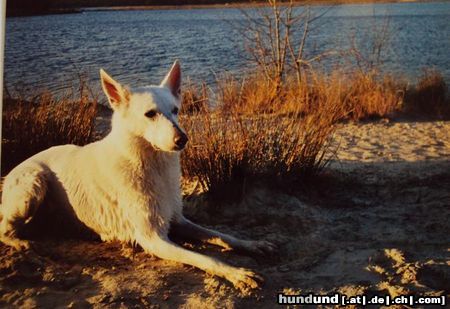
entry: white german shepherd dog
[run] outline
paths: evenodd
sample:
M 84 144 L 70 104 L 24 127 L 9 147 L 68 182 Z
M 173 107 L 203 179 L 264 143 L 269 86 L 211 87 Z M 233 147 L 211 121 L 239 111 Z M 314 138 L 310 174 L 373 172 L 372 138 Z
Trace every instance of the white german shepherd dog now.
M 179 125 L 177 116 L 181 102 L 180 88 L 181 78 L 180 64 L 176 61 L 160 85 L 143 87 L 131 90 L 119 84 L 104 71 L 100 70 L 102 87 L 113 110 L 111 132 L 102 140 L 83 146 L 67 145 L 52 147 L 33 156 L 14 168 L 4 179 L 2 202 L 0 209 L 0 241 L 19 250 L 29 249 L 29 241 L 19 238 L 19 232 L 45 204 L 43 199 L 56 201 L 57 207 L 71 214 L 106 241 L 117 240 L 128 243 L 137 243 L 147 252 L 161 258 L 194 266 L 207 272 L 227 279 L 240 289 L 256 288 L 262 278 L 250 270 L 234 267 L 207 256 L 187 250 L 171 242 L 168 237 L 169 228 L 186 236 L 230 249 L 243 250 L 252 253 L 267 253 L 274 250 L 274 245 L 266 241 L 254 241 L 242 240 L 196 225 L 182 215 L 182 195 L 180 187 L 181 175 L 179 153 L 189 140 Z M 53 217 L 45 217 L 46 222 L 51 222 Z

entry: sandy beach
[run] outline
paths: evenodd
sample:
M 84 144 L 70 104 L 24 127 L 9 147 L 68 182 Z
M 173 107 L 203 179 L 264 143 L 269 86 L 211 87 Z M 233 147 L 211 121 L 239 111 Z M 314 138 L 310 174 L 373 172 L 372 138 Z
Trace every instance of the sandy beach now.
M 387 119 L 376 123 L 356 124 L 347 124 L 339 128 L 336 137 L 336 141 L 341 144 L 337 156 L 339 161 L 378 162 L 422 162 L 432 160 L 450 160 L 450 123 L 439 121 L 409 122 L 396 122 L 390 123 Z
M 249 186 L 242 201 L 221 206 L 207 205 L 201 193 L 197 194 L 191 187 L 187 189 L 185 213 L 192 220 L 215 229 L 251 239 L 268 239 L 280 247 L 277 255 L 265 257 L 249 257 L 230 252 L 220 252 L 216 247 L 180 242 L 183 246 L 221 259 L 231 264 L 252 268 L 265 277 L 265 283 L 261 290 L 253 294 L 241 294 L 224 281 L 194 268 L 154 258 L 137 249 L 123 248 L 118 243 L 72 240 L 48 240 L 35 243 L 37 254 L 21 255 L 0 244 L 0 307 L 18 306 L 29 307 L 62 307 L 79 308 L 87 306 L 98 308 L 172 308 L 178 306 L 185 308 L 246 308 L 256 304 L 261 308 L 273 308 L 277 301 L 276 293 L 297 294 L 318 293 L 323 294 L 337 292 L 347 295 L 426 295 L 431 296 L 450 295 L 450 229 L 450 122 L 395 122 L 382 121 L 360 124 L 341 124 L 335 136 L 335 143 L 339 143 L 339 149 L 320 181 L 283 189 L 269 187 L 262 182 Z

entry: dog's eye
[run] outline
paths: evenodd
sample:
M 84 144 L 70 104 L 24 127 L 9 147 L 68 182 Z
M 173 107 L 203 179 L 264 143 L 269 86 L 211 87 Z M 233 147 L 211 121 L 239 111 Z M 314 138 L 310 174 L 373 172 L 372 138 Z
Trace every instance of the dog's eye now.
M 179 110 L 177 107 L 174 107 L 174 109 L 172 111 L 173 114 L 176 115 L 178 114 Z
M 157 114 L 158 113 L 154 110 L 151 110 L 147 112 L 146 111 L 145 116 L 148 118 L 154 118 Z

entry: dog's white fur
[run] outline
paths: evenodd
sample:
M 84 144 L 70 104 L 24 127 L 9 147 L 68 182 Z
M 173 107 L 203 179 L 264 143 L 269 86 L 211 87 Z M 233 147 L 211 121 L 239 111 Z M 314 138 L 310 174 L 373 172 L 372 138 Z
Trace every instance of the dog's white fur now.
M 99 235 L 103 241 L 115 240 L 137 243 L 147 252 L 163 258 L 195 266 L 210 273 L 226 278 L 239 288 L 256 288 L 259 277 L 249 270 L 233 267 L 212 258 L 184 249 L 171 242 L 167 236 L 170 227 L 189 237 L 195 238 L 230 249 L 237 249 L 260 253 L 274 250 L 274 245 L 264 241 L 245 241 L 198 226 L 185 218 L 182 213 L 182 196 L 180 186 L 180 169 L 179 150 L 184 147 L 185 139 L 177 146 L 176 141 L 186 136 L 179 126 L 176 112 L 180 107 L 180 93 L 181 71 L 177 61 L 159 86 L 149 86 L 130 91 L 101 70 L 102 85 L 113 111 L 111 132 L 103 139 L 82 147 L 71 145 L 53 147 L 35 155 L 19 165 L 8 174 L 4 181 L 1 210 L 0 241 L 19 249 L 27 249 L 30 242 L 17 238 L 18 231 L 33 217 L 46 197 L 56 201 L 59 207 L 75 214 L 80 221 Z

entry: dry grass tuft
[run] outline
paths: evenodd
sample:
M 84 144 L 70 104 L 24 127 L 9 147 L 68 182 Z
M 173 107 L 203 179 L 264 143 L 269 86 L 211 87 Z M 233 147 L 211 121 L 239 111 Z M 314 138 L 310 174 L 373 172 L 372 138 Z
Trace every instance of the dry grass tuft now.
M 299 121 L 280 116 L 262 115 L 252 118 L 243 115 L 215 113 L 200 113 L 192 117 L 183 118 L 183 125 L 188 132 L 191 140 L 189 147 L 183 152 L 182 168 L 184 176 L 190 179 L 197 178 L 204 190 L 208 191 L 214 196 L 219 198 L 240 196 L 247 181 L 263 175 L 267 179 L 310 175 L 320 170 L 327 162 L 324 158 L 327 140 L 334 129 L 333 126 L 319 123 L 312 117 Z
M 189 115 L 197 113 L 203 110 L 208 108 L 210 104 L 209 100 L 208 91 L 208 87 L 204 82 L 199 85 L 193 84 L 189 79 L 183 90 L 182 98 L 181 111 L 182 114 Z
M 217 80 L 216 101 L 221 103 L 217 106 L 224 112 L 243 113 L 251 115 L 257 112 L 262 113 L 275 113 L 283 100 L 281 94 L 277 95 L 277 85 L 269 81 L 263 76 L 257 73 L 252 74 L 239 80 L 229 74 L 223 75 Z
M 313 112 L 332 98 L 334 104 L 338 106 L 347 119 L 360 120 L 367 118 L 390 116 L 394 113 L 401 110 L 407 83 L 398 81 L 389 75 L 381 76 L 374 72 L 365 74 L 357 72 L 350 75 L 340 71 L 335 71 L 328 75 L 310 71 L 302 76 L 303 83 L 298 84 L 295 78 L 288 78 L 280 85 L 276 85 L 265 78 L 262 74 L 254 73 L 239 80 L 230 75 L 226 75 L 218 80 L 214 98 L 218 108 L 225 112 L 240 113 L 251 115 L 256 113 L 279 114 L 300 114 L 305 115 Z M 203 96 L 202 102 L 209 102 L 212 100 L 206 96 L 208 92 L 202 92 L 196 96 Z M 184 99 L 189 107 L 191 100 L 189 96 Z
M 432 69 L 425 70 L 418 83 L 413 87 L 408 90 L 405 99 L 405 112 L 415 115 L 415 116 L 442 119 L 446 120 L 450 119 L 450 97 L 448 91 L 448 87 L 441 73 Z
M 87 95 L 82 94 L 78 100 L 74 101 L 67 98 L 63 99 L 55 99 L 50 93 L 44 93 L 30 100 L 8 98 L 3 100 L 2 157 L 1 167 L 3 176 L 7 173 L 15 166 L 29 157 L 39 152 L 52 146 L 64 144 L 72 144 L 83 145 L 91 141 L 94 131 L 94 123 L 96 114 L 97 104 L 96 100 L 89 100 Z
M 230 77 L 220 80 L 217 86 L 215 100 L 207 99 L 216 103 L 213 108 L 204 108 L 189 116 L 182 117 L 182 124 L 190 136 L 190 144 L 183 153 L 182 168 L 184 176 L 189 179 L 198 179 L 202 187 L 217 199 L 234 198 L 241 196 L 247 182 L 262 176 L 266 179 L 279 180 L 291 180 L 306 177 L 317 173 L 327 164 L 329 141 L 335 129 L 335 124 L 344 116 L 341 107 L 336 101 L 335 90 L 327 84 L 316 84 L 316 95 L 313 102 L 308 92 L 298 92 L 296 98 L 310 105 L 307 113 L 300 109 L 286 108 L 285 103 L 286 97 L 274 98 L 272 92 L 266 89 L 265 78 L 259 84 L 257 78 L 244 79 L 240 82 Z
M 388 117 L 401 110 L 406 88 L 406 84 L 398 81 L 388 74 L 380 78 L 376 72 L 370 72 L 365 74 L 361 73 L 357 73 L 353 76 L 345 81 L 346 86 L 343 92 L 342 103 L 347 111 L 350 119 L 355 120 L 362 120 L 367 118 Z

